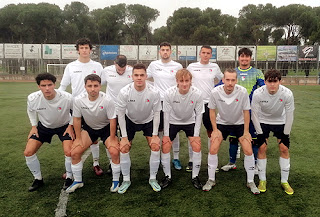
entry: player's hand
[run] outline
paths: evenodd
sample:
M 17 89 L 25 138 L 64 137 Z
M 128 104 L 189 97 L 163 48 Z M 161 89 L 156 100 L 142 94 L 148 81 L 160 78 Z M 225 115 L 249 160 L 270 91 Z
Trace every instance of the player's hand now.
M 109 136 L 105 142 L 106 147 L 109 149 L 111 147 L 113 147 L 117 149 L 118 150 L 119 150 L 119 146 L 120 148 L 118 137 L 114 136 Z
M 151 139 L 150 145 L 151 144 L 155 144 L 159 146 L 160 146 L 160 139 L 157 135 L 153 135 Z
M 131 145 L 128 139 L 128 137 L 122 137 L 120 143 L 120 150 L 127 145 L 130 147 Z
M 213 130 L 211 134 L 211 143 L 213 143 L 217 138 L 220 142 L 221 141 L 223 140 L 223 138 L 222 134 L 220 130 L 216 129 L 217 130 Z
M 164 145 L 168 143 L 171 145 L 172 145 L 172 141 L 171 141 L 169 136 L 163 136 L 162 141 L 162 145 Z
M 249 131 L 244 131 L 244 133 L 242 137 L 242 139 L 243 139 L 247 140 L 251 145 L 252 140 L 251 133 L 250 135 Z
M 201 139 L 198 135 L 197 137 L 190 137 L 190 144 L 200 145 L 201 148 Z
M 34 135 L 38 138 L 39 138 L 37 127 L 38 126 L 32 126 L 32 127 L 28 135 L 28 138 L 29 140 L 31 136 Z
M 72 140 L 75 140 L 75 135 L 74 130 L 72 125 L 69 125 L 65 131 L 63 135 L 64 137 L 66 134 L 70 134 L 69 135 Z
M 73 141 L 71 151 L 75 149 L 75 148 L 79 146 L 83 148 L 84 147 L 82 143 L 82 139 L 81 138 L 77 138 Z

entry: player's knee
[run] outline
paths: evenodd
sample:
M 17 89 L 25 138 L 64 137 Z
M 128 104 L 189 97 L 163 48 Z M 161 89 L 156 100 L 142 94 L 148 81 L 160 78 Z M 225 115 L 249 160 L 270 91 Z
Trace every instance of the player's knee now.
M 151 144 L 151 146 L 150 146 L 152 151 L 159 151 L 160 149 L 160 145 L 158 144 Z
M 253 151 L 251 147 L 242 147 L 243 151 L 245 155 L 250 156 L 253 154 Z
M 120 155 L 119 151 L 120 153 L 119 149 L 115 148 L 117 147 L 110 146 L 108 149 L 109 152 L 112 158 L 115 158 L 119 157 L 119 153 Z
M 229 136 L 229 143 L 233 145 L 238 145 L 238 138 L 231 136 Z
M 124 154 L 129 152 L 130 150 L 130 149 L 129 145 L 127 145 L 123 146 L 120 150 L 121 153 L 125 153 Z
M 201 145 L 196 144 L 198 145 L 193 145 L 192 148 L 193 151 L 196 152 L 200 152 L 201 150 Z
M 29 150 L 25 149 L 24 152 L 24 156 L 29 157 L 35 154 L 35 152 L 36 151 L 32 150 L 27 149 Z
M 64 152 L 65 156 L 70 157 L 71 157 L 71 150 L 64 150 Z
M 166 154 L 167 153 L 169 153 L 171 149 L 171 145 L 169 144 L 163 144 L 162 148 L 162 152 Z

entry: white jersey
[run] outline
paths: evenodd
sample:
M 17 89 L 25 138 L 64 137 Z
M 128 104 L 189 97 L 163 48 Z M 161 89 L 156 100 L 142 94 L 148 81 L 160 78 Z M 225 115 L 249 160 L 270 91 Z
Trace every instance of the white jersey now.
M 64 126 L 69 123 L 72 124 L 72 120 L 70 111 L 72 110 L 72 98 L 71 94 L 64 91 L 60 91 L 55 88 L 56 93 L 55 97 L 51 100 L 47 100 L 43 95 L 43 94 L 40 90 L 29 95 L 27 101 L 27 112 L 32 126 L 37 126 L 37 119 L 47 128 L 53 129 Z
M 232 93 L 230 94 L 226 94 L 224 89 L 224 85 L 217 86 L 212 90 L 209 103 L 207 108 L 214 109 L 218 109 L 218 114 L 216 120 L 216 124 L 229 125 L 239 125 L 244 124 L 244 119 L 243 110 L 250 110 L 250 106 L 248 94 L 246 88 L 236 84 Z
M 280 84 L 278 91 L 273 95 L 269 94 L 266 86 L 259 88 L 253 93 L 253 97 L 251 105 L 252 112 L 258 115 L 259 122 L 261 123 L 275 125 L 281 125 L 286 123 L 286 113 L 290 113 L 294 111 L 295 107 L 294 106 L 294 100 L 292 91 Z
M 59 90 L 66 90 L 67 87 L 71 82 L 72 96 L 75 97 L 83 93 L 86 93 L 84 79 L 87 75 L 92 74 L 96 74 L 101 77 L 102 82 L 103 81 L 105 80 L 103 77 L 102 71 L 103 69 L 102 65 L 98 62 L 91 60 L 87 63 L 83 63 L 78 60 L 77 60 L 68 64 L 65 69 L 64 72 L 60 85 Z
M 171 61 L 167 63 L 163 63 L 162 60 L 157 60 L 151 62 L 147 69 L 147 74 L 149 78 L 153 77 L 154 81 L 154 86 L 160 91 L 161 101 L 163 101 L 165 92 L 167 89 L 173 86 L 176 86 L 176 80 L 175 76 L 177 71 L 183 68 L 181 64 L 177 62 L 171 60 Z
M 102 73 L 103 73 L 106 80 L 107 86 L 106 91 L 107 95 L 109 95 L 116 103 L 117 97 L 117 96 L 122 88 L 128 84 L 133 82 L 132 77 L 132 67 L 127 65 L 126 68 L 125 72 L 121 75 L 120 75 L 117 73 L 115 65 L 112 65 L 105 68 L 104 69 Z
M 195 123 L 195 117 L 196 115 L 204 113 L 204 105 L 201 91 L 195 87 L 191 86 L 188 93 L 183 95 L 179 93 L 178 87 L 172 87 L 167 90 L 164 97 L 163 106 L 163 111 L 171 113 L 170 114 L 169 124 L 182 125 L 186 125 L 190 124 Z
M 74 103 L 74 107 L 73 116 L 76 117 L 83 117 L 87 125 L 96 130 L 102 129 L 110 123 L 110 119 L 112 119 L 116 118 L 115 106 L 113 101 L 104 93 L 100 91 L 99 96 L 95 101 L 90 101 L 87 93 L 82 94 L 75 98 Z
M 209 102 L 211 92 L 215 85 L 215 78 L 219 81 L 223 78 L 223 74 L 217 64 L 209 62 L 208 64 L 202 64 L 199 62 L 195 62 L 197 63 L 191 63 L 187 68 L 192 74 L 192 85 L 196 87 L 202 92 L 202 96 L 205 104 Z
M 134 83 L 132 83 L 122 88 L 117 98 L 117 114 L 121 113 L 125 113 L 130 120 L 136 124 L 144 124 L 152 121 L 154 116 L 154 112 L 159 112 L 161 109 L 161 104 L 159 91 L 151 85 L 147 83 L 145 89 L 142 91 L 137 91 L 134 87 Z

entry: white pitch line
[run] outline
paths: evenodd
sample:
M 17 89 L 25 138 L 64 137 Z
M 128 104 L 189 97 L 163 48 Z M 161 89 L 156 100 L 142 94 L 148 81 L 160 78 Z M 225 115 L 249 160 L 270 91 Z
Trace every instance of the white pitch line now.
M 61 189 L 61 192 L 59 197 L 59 201 L 55 210 L 55 217 L 63 217 L 68 215 L 66 213 L 67 207 L 68 198 L 69 194 L 64 191 L 66 190 Z M 90 147 L 82 156 L 82 161 L 84 162 L 91 153 Z

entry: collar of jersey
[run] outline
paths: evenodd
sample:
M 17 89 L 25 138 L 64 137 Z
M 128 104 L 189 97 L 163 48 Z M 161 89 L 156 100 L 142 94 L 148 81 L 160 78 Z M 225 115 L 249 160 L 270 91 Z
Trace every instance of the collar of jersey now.
M 239 71 L 244 72 L 248 71 L 253 68 L 252 67 L 251 65 L 250 67 L 246 69 L 241 69 L 239 66 L 238 69 Z

